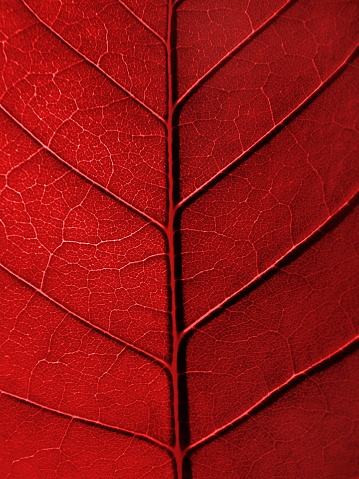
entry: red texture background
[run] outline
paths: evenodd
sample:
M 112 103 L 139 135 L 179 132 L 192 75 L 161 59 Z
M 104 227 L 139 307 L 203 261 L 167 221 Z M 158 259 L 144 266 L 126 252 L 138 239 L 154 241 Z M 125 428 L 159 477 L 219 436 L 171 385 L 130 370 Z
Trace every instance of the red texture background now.
M 1 0 L 0 65 L 0 479 L 201 479 L 300 478 L 353 479 L 359 477 L 359 246 L 358 77 L 359 3 L 354 0 L 114 0 Z

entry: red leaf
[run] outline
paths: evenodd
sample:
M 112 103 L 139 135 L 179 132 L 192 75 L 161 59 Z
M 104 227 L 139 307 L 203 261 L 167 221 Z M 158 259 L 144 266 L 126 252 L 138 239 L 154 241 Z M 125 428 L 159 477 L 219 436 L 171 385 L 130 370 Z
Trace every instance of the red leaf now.
M 359 416 L 358 337 L 359 333 L 358 138 L 358 75 L 359 5 L 349 0 L 295 1 L 173 0 L 68 1 L 4 0 L 1 13 L 0 209 L 1 213 L 0 382 L 0 479 L 169 478 L 356 478 L 359 474 Z

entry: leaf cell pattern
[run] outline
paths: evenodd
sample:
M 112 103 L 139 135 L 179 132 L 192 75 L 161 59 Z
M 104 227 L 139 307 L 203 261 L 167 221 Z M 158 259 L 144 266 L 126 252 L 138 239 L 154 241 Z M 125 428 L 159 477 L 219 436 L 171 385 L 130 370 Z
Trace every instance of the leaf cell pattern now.
M 358 78 L 359 4 L 349 0 L 168 0 L 49 0 L 3 0 L 1 7 L 0 155 L 0 479 L 154 479 L 355 478 L 359 476 L 359 255 Z

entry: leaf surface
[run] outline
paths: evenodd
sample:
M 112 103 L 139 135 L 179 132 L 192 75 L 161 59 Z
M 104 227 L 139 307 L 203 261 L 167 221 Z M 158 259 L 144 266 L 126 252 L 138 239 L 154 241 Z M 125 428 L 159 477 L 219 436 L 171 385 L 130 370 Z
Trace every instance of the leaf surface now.
M 159 0 L 71 1 L 4 0 L 1 13 L 0 148 L 0 393 L 0 479 L 139 478 L 154 479 L 358 477 L 359 473 L 358 335 L 359 331 L 358 142 L 358 70 L 359 10 L 357 2 L 344 0 L 304 1 Z

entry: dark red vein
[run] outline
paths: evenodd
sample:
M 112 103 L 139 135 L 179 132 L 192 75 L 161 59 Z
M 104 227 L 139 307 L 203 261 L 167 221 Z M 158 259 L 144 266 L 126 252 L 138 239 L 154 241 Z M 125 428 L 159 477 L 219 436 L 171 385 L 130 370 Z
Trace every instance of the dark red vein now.
M 172 10 L 175 11 L 173 10 L 179 6 L 179 5 L 185 1 L 186 0 L 174 0 L 172 6 Z
M 230 422 L 221 427 L 187 447 L 185 451 L 185 454 L 215 437 L 219 434 L 236 425 L 243 419 L 259 408 L 264 402 L 273 397 L 276 393 L 280 393 L 285 387 L 293 384 L 297 379 L 310 373 L 322 364 L 328 362 L 333 358 L 344 352 L 357 342 L 359 342 L 359 335 L 357 335 L 339 349 L 318 361 L 299 373 L 295 373 L 285 382 L 276 388 L 272 390 L 260 400 L 244 412 L 235 418 Z
M 299 104 L 286 116 L 269 130 L 246 150 L 242 152 L 239 156 L 220 170 L 212 177 L 186 197 L 181 200 L 176 206 L 177 209 L 184 207 L 189 201 L 203 192 L 208 187 L 212 186 L 215 182 L 229 171 L 246 155 L 253 151 L 256 147 L 267 139 L 271 134 L 275 133 L 278 129 L 291 120 L 297 113 L 299 111 L 306 107 L 315 96 L 322 91 L 339 72 L 345 68 L 350 60 L 355 56 L 359 49 L 359 45 L 355 45 L 357 46 L 350 52 L 342 63 L 323 81 L 319 85 L 315 90 L 313 90 L 309 96 Z
M 60 162 L 66 165 L 69 169 L 73 171 L 79 176 L 89 182 L 93 185 L 113 198 L 121 203 L 133 212 L 137 214 L 148 221 L 155 226 L 157 226 L 161 231 L 165 231 L 165 228 L 163 224 L 153 218 L 129 203 L 125 200 L 109 190 L 99 183 L 72 165 L 62 158 L 49 147 L 45 144 L 30 131 L 0 103 L 0 109 L 20 128 L 26 133 L 37 143 L 50 154 Z
M 0 267 L 12 276 L 35 291 L 50 302 L 85 325 L 95 330 L 107 338 L 113 340 L 143 356 L 149 359 L 154 361 L 163 367 L 168 371 L 170 369 L 170 365 L 165 361 L 149 352 L 138 347 L 133 344 L 126 341 L 118 337 L 85 319 L 78 315 L 34 285 L 14 272 L 6 266 L 0 263 Z
M 114 79 L 104 70 L 85 55 L 78 51 L 66 40 L 48 25 L 26 4 L 24 0 L 20 0 L 23 4 L 33 16 L 37 19 L 40 24 L 50 32 L 64 44 L 73 52 L 91 65 L 108 79 L 114 85 L 119 88 L 152 115 L 156 118 L 162 123 L 165 124 L 164 118 L 162 117 L 147 105 Z
M 68 413 L 40 404 L 35 401 L 23 398 L 22 397 L 9 392 L 8 391 L 0 390 L 0 394 L 10 397 L 47 411 L 54 413 L 58 415 L 67 417 L 73 420 L 78 420 L 87 424 L 103 427 L 110 430 L 114 431 L 118 433 L 122 433 L 144 439 L 151 442 L 156 444 L 161 447 L 167 450 L 173 454 L 173 450 L 171 447 L 157 439 L 142 433 L 137 432 L 111 425 L 98 421 L 89 419 L 79 416 Z
M 285 4 L 276 12 L 266 20 L 263 24 L 253 31 L 238 44 L 234 47 L 225 55 L 203 75 L 175 102 L 174 108 L 177 108 L 196 88 L 200 85 L 216 70 L 229 58 L 233 55 L 252 39 L 252 37 L 259 33 L 263 29 L 284 10 L 287 8 L 290 3 L 294 3 L 298 0 L 287 0 Z
M 204 314 L 180 333 L 180 341 L 192 330 L 202 323 L 208 318 L 216 313 L 222 308 L 226 307 L 226 305 L 240 294 L 244 294 L 246 290 L 253 286 L 255 284 L 263 279 L 263 277 L 285 260 L 289 255 L 295 251 L 302 245 L 307 242 L 316 234 L 343 211 L 351 202 L 359 197 L 359 188 L 354 194 L 350 196 L 346 202 L 341 205 L 338 209 L 306 237 L 284 253 L 281 257 L 267 268 L 259 273 L 254 277 L 249 282 L 219 303 Z
M 168 96 L 167 142 L 168 156 L 168 177 L 169 193 L 167 237 L 169 253 L 171 303 L 172 331 L 172 360 L 170 369 L 171 373 L 173 394 L 173 416 L 175 436 L 174 439 L 174 455 L 176 463 L 177 473 L 177 479 L 182 479 L 182 473 L 183 453 L 180 442 L 179 394 L 178 375 L 178 364 L 179 346 L 180 342 L 177 324 L 176 292 L 175 261 L 175 251 L 174 236 L 175 230 L 174 225 L 175 217 L 174 194 L 174 168 L 173 145 L 173 99 L 171 34 L 173 6 L 172 0 L 170 0 L 168 11 L 167 42 L 166 46 L 167 54 L 167 74 Z

